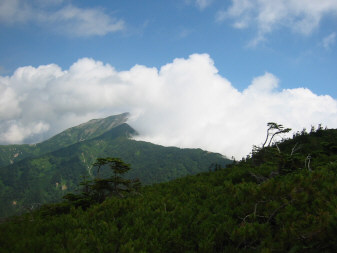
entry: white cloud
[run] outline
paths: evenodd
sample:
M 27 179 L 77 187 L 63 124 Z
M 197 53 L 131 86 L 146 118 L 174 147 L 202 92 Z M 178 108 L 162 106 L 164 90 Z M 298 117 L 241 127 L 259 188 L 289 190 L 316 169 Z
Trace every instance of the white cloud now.
M 234 19 L 233 27 L 241 29 L 251 27 L 256 27 L 257 31 L 256 37 L 251 44 L 256 44 L 263 40 L 266 34 L 270 33 L 276 29 L 281 27 L 285 27 L 297 33 L 308 35 L 312 33 L 319 25 L 323 17 L 331 14 L 336 16 L 337 12 L 337 0 L 272 0 L 232 0 L 231 6 L 226 10 L 219 11 L 216 15 L 216 21 L 220 22 L 226 19 Z
M 335 45 L 336 39 L 336 33 L 334 32 L 332 33 L 324 38 L 323 38 L 322 42 L 322 46 L 326 49 L 329 50 L 334 43 Z
M 234 155 L 239 158 L 249 153 L 253 144 L 263 143 L 267 122 L 274 121 L 297 130 L 321 123 L 330 127 L 337 127 L 337 101 L 329 96 L 319 96 L 304 88 L 282 90 L 278 88 L 279 80 L 269 72 L 255 78 L 244 91 L 240 92 L 225 78 L 220 76 L 211 58 L 206 54 L 195 54 L 186 59 L 176 59 L 158 69 L 137 65 L 129 70 L 117 72 L 112 66 L 92 59 L 84 58 L 77 61 L 66 71 L 54 64 L 37 67 L 23 67 L 16 70 L 12 76 L 0 78 L 0 143 L 17 143 L 41 139 L 88 120 L 128 111 L 132 114 L 131 125 L 141 134 L 140 139 L 164 145 L 186 147 L 198 147 L 230 156 Z
M 184 0 L 184 4 L 187 5 L 193 5 L 195 6 L 201 10 L 205 9 L 206 8 L 212 4 L 213 0 Z
M 213 1 L 214 0 L 196 0 L 196 4 L 201 10 L 204 9 L 210 5 Z
M 36 1 L 39 5 L 44 6 L 58 5 L 64 2 L 64 0 L 35 0 L 35 3 Z
M 20 114 L 21 110 L 19 106 L 19 102 L 20 100 L 16 95 L 15 91 L 10 87 L 6 87 L 6 85 L 2 85 L 1 87 L 0 85 L 0 121 L 3 120 L 7 120 L 17 116 Z
M 0 139 L 4 141 L 2 142 L 9 143 L 19 143 L 29 136 L 42 133 L 48 131 L 48 130 L 50 126 L 47 124 L 43 122 L 32 122 L 26 125 L 24 125 L 20 122 L 10 122 L 10 123 L 6 129 L 3 125 L 0 125 L 1 134 L 0 135 Z
M 43 2 L 39 0 L 33 1 L 35 4 L 30 3 L 30 4 L 22 0 L 3 0 L 0 3 L 0 22 L 8 24 L 27 23 L 31 22 L 39 24 L 55 30 L 61 33 L 73 36 L 86 36 L 105 35 L 112 32 L 116 32 L 125 29 L 125 24 L 123 20 L 114 18 L 107 14 L 101 8 L 80 8 L 71 5 L 61 6 L 63 0 L 51 0 Z M 58 8 L 55 10 L 55 5 Z
M 182 39 L 188 37 L 192 32 L 193 34 L 193 30 L 191 29 L 184 28 L 180 28 L 178 32 L 178 36 L 177 37 L 178 39 Z
M 65 31 L 70 35 L 83 36 L 102 35 L 106 35 L 107 33 L 119 31 L 124 29 L 124 21 L 111 18 L 100 9 L 81 9 L 74 6 L 67 6 L 54 13 L 50 16 L 45 16 L 43 19 L 55 24 L 58 24 L 58 30 Z
M 26 2 L 19 0 L 3 0 L 1 1 L 0 2 L 0 22 L 3 23 L 11 24 L 19 22 L 23 22 L 32 18 L 33 18 L 31 6 L 29 6 Z

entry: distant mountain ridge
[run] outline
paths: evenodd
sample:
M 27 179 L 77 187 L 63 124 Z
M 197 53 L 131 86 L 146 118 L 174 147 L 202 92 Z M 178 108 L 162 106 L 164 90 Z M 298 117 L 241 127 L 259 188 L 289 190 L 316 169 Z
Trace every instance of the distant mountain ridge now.
M 92 165 L 98 157 L 117 157 L 132 165 L 127 177 L 132 178 L 138 177 L 143 184 L 149 184 L 172 180 L 176 178 L 209 170 L 213 163 L 225 166 L 232 161 L 219 154 L 212 153 L 198 149 L 182 149 L 174 147 L 165 147 L 146 142 L 133 140 L 129 138 L 138 133 L 126 123 L 128 114 L 121 114 L 103 119 L 93 120 L 75 127 L 68 129 L 46 141 L 33 146 L 25 145 L 11 145 L 7 148 L 11 153 L 12 157 L 18 152 L 22 152 L 21 159 L 0 167 L 0 212 L 0 216 L 7 216 L 18 212 L 37 203 L 39 204 L 58 201 L 68 191 L 74 191 L 81 180 L 81 176 L 91 177 L 95 174 Z M 1 147 L 5 149 L 6 145 Z
M 107 132 L 113 128 L 118 126 L 127 122 L 129 116 L 129 112 L 121 114 L 99 119 L 93 119 L 87 122 L 74 127 L 70 128 L 43 142 L 36 145 L 45 151 L 49 152 L 83 141 L 92 139 L 101 135 Z M 134 130 L 134 134 L 136 133 Z
M 89 139 L 91 139 L 101 135 L 115 127 L 116 127 L 127 122 L 130 113 L 124 113 L 117 115 L 99 119 L 93 119 L 87 122 L 74 127 L 68 129 L 55 136 L 40 144 L 42 146 L 46 146 L 52 144 L 54 145 L 57 144 L 61 147 L 67 145 L 72 144 Z
M 85 140 L 91 139 L 101 135 L 115 127 L 127 122 L 130 113 L 122 113 L 122 114 L 111 116 L 104 118 L 98 119 L 94 119 L 87 122 L 74 127 L 68 129 L 40 143 L 35 144 L 9 145 L 0 145 L 0 167 L 15 163 L 27 157 L 37 156 L 51 152 Z

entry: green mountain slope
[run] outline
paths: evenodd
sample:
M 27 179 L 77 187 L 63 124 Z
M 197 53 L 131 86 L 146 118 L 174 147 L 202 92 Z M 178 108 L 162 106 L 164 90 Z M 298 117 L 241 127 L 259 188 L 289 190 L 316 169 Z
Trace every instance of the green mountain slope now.
M 94 205 L 85 211 L 73 208 L 67 213 L 54 214 L 47 208 L 17 218 L 0 225 L 0 244 L 5 252 L 50 252 L 50 248 L 55 252 L 213 252 L 336 252 L 337 244 L 336 234 L 337 230 L 337 155 L 336 150 L 337 130 L 319 130 L 309 134 L 305 133 L 298 134 L 295 138 L 279 144 L 280 153 L 276 146 L 255 150 L 252 156 L 224 169 L 182 178 L 165 183 L 144 187 L 139 195 L 122 198 L 113 197 L 98 205 Z M 310 158 L 311 163 L 305 162 Z M 294 149 L 295 145 L 301 149 Z
M 83 141 L 92 139 L 101 135 L 122 124 L 126 123 L 129 116 L 128 112 L 123 114 L 111 116 L 106 118 L 100 119 L 94 119 L 75 127 L 70 128 L 55 136 L 37 145 L 38 148 L 46 153 L 52 151 Z M 133 133 L 136 134 L 135 130 Z
M 97 137 L 68 146 L 46 154 L 25 159 L 0 169 L 0 216 L 6 216 L 33 207 L 40 204 L 59 201 L 66 192 L 75 190 L 80 181 L 82 176 L 92 177 L 96 172 L 92 170 L 92 165 L 98 157 L 118 157 L 130 164 L 133 169 L 127 176 L 132 178 L 136 177 L 140 179 L 143 184 L 148 184 L 166 181 L 187 175 L 209 170 L 210 165 L 215 163 L 224 166 L 231 162 L 218 154 L 211 153 L 197 149 L 182 149 L 171 147 L 164 147 L 145 142 L 131 140 L 129 137 L 135 134 L 135 130 L 125 123 L 117 126 Z
M 100 119 L 94 119 L 86 123 L 68 129 L 43 142 L 36 144 L 29 145 L 25 144 L 21 145 L 0 145 L 0 167 L 15 163 L 25 158 L 33 156 L 37 156 L 51 152 L 85 140 L 91 139 L 101 135 L 115 127 L 122 124 L 126 122 L 129 116 L 128 112 L 123 114 L 112 116 L 106 118 Z

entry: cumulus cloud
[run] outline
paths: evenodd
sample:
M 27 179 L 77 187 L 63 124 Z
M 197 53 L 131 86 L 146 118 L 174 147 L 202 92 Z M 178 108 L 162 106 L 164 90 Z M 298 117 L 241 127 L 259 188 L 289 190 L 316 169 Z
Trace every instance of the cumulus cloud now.
M 67 71 L 54 64 L 35 67 L 23 67 L 18 69 L 10 76 L 0 76 L 0 142 L 6 144 L 41 140 L 67 128 L 89 120 L 128 111 L 132 116 L 129 122 L 140 134 L 139 139 L 169 146 L 190 147 L 197 147 L 239 158 L 249 153 L 253 144 L 261 144 L 265 137 L 267 122 L 274 121 L 297 130 L 321 123 L 330 127 L 337 127 L 337 101 L 329 96 L 319 96 L 304 88 L 288 89 L 280 90 L 278 78 L 269 72 L 254 78 L 244 91 L 239 91 L 225 78 L 219 75 L 212 59 L 206 54 L 194 54 L 186 59 L 176 59 L 158 69 L 139 65 L 125 71 L 117 71 L 110 65 L 89 58 L 78 59 Z
M 248 28 L 253 26 L 257 28 L 257 33 L 256 38 L 252 40 L 251 44 L 254 46 L 265 39 L 265 35 L 280 27 L 286 27 L 297 33 L 305 35 L 309 35 L 319 26 L 320 22 L 324 16 L 337 14 L 337 1 L 333 0 L 327 0 L 323 1 L 319 0 L 276 0 L 272 1 L 268 0 L 232 0 L 232 3 L 228 9 L 219 11 L 216 15 L 216 20 L 219 22 L 229 19 L 234 20 L 233 27 L 241 29 Z
M 120 31 L 125 29 L 125 23 L 123 20 L 114 18 L 104 12 L 104 10 L 99 8 L 81 8 L 71 5 L 62 5 L 63 1 L 61 0 L 50 0 L 46 1 L 36 0 L 29 3 L 23 0 L 2 0 L 0 3 L 0 21 L 5 24 L 27 23 L 31 22 L 46 26 L 63 34 L 74 36 L 86 36 L 105 35 L 112 32 Z
M 5 124 L 1 124 L 0 127 L 0 140 L 1 140 L 6 143 L 19 143 L 24 139 L 33 135 L 39 134 L 48 131 L 49 127 L 50 127 L 47 123 L 43 122 L 30 122 L 29 121 L 27 125 L 19 121 L 16 121 L 12 122 L 6 122 Z

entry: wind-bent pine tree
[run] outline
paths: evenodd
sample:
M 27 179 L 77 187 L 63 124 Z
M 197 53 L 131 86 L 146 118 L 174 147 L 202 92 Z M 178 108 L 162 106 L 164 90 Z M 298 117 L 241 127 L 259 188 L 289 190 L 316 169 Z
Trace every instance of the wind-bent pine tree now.
M 269 138 L 269 141 L 268 146 L 270 146 L 274 137 L 277 135 L 284 133 L 287 133 L 291 131 L 291 129 L 289 128 L 284 128 L 283 125 L 275 123 L 276 122 L 271 122 L 267 123 L 267 125 L 269 128 L 267 130 L 267 134 L 266 139 L 262 146 L 262 148 L 264 148 Z

